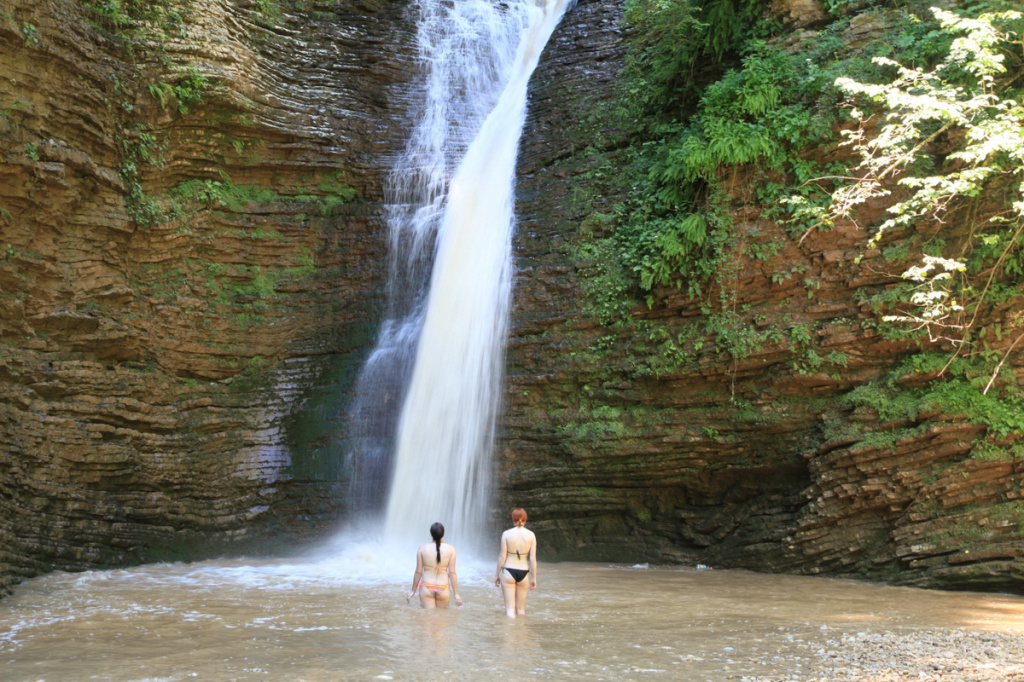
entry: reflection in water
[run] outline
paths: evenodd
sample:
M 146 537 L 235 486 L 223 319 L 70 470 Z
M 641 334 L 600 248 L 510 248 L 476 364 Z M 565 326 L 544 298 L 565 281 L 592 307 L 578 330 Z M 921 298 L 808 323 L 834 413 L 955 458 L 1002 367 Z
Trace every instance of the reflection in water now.
M 717 680 L 734 678 L 808 679 L 821 659 L 815 652 L 826 640 L 882 632 L 902 633 L 946 627 L 1024 633 L 1024 599 L 1010 596 L 934 592 L 836 580 L 755 574 L 739 571 L 695 571 L 678 568 L 643 569 L 585 564 L 542 565 L 540 588 L 530 596 L 527 618 L 506 619 L 499 589 L 490 582 L 490 563 L 459 560 L 464 607 L 430 611 L 407 605 L 403 597 L 413 570 L 413 555 L 395 563 L 363 561 L 354 550 L 341 560 L 298 562 L 215 562 L 148 566 L 127 570 L 48 575 L 20 585 L 13 596 L 0 602 L 0 657 L 4 680 L 235 680 L 506 679 L 523 674 L 550 679 L 656 679 Z

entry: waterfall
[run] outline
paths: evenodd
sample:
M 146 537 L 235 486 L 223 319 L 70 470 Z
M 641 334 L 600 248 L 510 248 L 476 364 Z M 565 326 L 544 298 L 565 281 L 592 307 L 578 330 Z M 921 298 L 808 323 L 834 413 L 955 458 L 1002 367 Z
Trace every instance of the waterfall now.
M 501 392 L 512 277 L 511 240 L 514 223 L 514 183 L 517 149 L 525 118 L 528 82 L 543 48 L 570 0 L 421 0 L 418 39 L 425 76 L 422 113 L 393 172 L 389 189 L 391 255 L 387 310 L 376 347 L 361 374 L 350 418 L 354 449 L 350 459 L 354 500 L 364 512 L 385 512 L 384 528 L 387 538 L 410 542 L 422 540 L 433 520 L 446 524 L 448 538 L 477 543 L 487 524 L 492 451 Z

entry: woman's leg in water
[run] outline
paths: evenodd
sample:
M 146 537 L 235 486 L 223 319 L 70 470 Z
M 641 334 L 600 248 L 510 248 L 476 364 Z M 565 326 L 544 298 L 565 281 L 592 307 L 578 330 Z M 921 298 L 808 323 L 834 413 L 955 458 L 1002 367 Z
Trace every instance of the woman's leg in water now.
M 530 589 L 529 585 L 530 577 L 528 576 L 518 583 L 515 584 L 515 601 L 516 613 L 519 615 L 525 615 L 525 603 Z
M 507 570 L 503 569 L 500 575 L 502 592 L 507 616 L 512 618 L 516 618 L 516 598 L 518 585 Z

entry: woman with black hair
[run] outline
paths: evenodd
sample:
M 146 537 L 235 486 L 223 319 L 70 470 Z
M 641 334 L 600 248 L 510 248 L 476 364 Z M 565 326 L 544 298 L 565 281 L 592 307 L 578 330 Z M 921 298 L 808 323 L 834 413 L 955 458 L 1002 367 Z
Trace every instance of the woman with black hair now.
M 442 542 L 444 534 L 444 526 L 436 521 L 429 529 L 433 542 L 420 546 L 417 551 L 417 564 L 411 590 L 407 597 L 408 602 L 418 591 L 421 605 L 425 608 L 448 607 L 452 595 L 454 595 L 456 605 L 461 606 L 462 600 L 458 591 L 456 568 L 456 552 L 452 545 Z

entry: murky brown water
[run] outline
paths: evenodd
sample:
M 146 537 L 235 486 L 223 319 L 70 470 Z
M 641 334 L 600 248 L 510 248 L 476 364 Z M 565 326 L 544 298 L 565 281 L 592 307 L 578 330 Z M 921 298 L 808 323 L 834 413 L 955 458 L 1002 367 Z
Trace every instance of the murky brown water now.
M 499 590 L 489 582 L 493 569 L 488 562 L 463 561 L 459 571 L 465 606 L 447 611 L 425 611 L 404 601 L 413 566 L 390 564 L 379 567 L 362 556 L 356 560 L 227 562 L 145 566 L 128 570 L 50 575 L 19 585 L 14 596 L 0 601 L 0 678 L 6 681 L 37 680 L 396 680 L 480 679 L 719 680 L 756 676 L 767 679 L 798 678 L 818 665 L 813 648 L 844 633 L 895 632 L 945 627 L 1024 633 L 1024 598 L 966 593 L 943 593 L 846 581 L 729 571 L 623 567 L 589 564 L 541 564 L 540 588 L 529 597 L 527 617 L 511 621 L 504 615 Z

